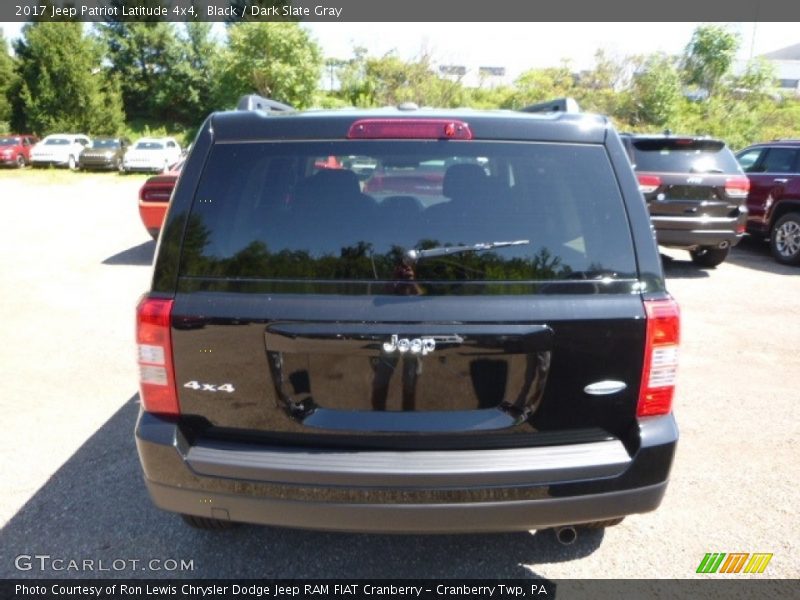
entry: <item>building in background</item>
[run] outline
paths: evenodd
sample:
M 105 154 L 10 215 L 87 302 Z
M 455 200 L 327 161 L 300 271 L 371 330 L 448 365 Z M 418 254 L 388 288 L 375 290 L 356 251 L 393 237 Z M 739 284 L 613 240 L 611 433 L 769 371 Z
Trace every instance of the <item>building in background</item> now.
M 800 42 L 777 50 L 760 55 L 760 57 L 770 62 L 775 67 L 775 76 L 779 83 L 779 87 L 781 91 L 791 92 L 800 95 Z

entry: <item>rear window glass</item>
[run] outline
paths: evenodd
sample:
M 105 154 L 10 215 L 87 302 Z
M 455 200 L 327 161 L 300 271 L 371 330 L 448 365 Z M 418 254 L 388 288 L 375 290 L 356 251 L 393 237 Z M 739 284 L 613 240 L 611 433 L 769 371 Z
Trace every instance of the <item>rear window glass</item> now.
M 692 173 L 738 173 L 740 169 L 734 156 L 724 143 L 718 140 L 699 140 L 675 138 L 673 139 L 654 139 L 632 140 L 633 160 L 636 171 Z
M 635 272 L 634 255 L 622 199 L 604 147 L 587 145 L 489 142 L 345 141 L 219 144 L 213 148 L 195 198 L 184 243 L 181 271 L 183 276 L 257 278 L 280 280 L 334 280 L 379 281 L 408 286 L 411 294 L 419 281 L 530 281 L 594 277 L 631 277 Z
M 159 142 L 138 142 L 135 147 L 135 149 L 140 150 L 159 150 L 164 148 L 163 144 Z
M 120 147 L 120 141 L 115 139 L 105 139 L 101 140 L 95 139 L 91 145 L 94 148 L 99 149 L 103 148 L 106 149 L 115 149 Z

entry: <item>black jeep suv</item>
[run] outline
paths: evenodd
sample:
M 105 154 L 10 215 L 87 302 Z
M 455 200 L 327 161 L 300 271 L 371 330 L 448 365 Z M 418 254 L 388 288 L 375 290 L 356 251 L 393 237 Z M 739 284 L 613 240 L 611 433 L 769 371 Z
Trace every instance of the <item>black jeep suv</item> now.
M 337 530 L 412 532 L 511 531 L 561 526 L 562 542 L 575 538 L 575 525 L 606 526 L 629 514 L 655 510 L 665 491 L 678 435 L 671 411 L 678 344 L 679 310 L 667 292 L 649 218 L 621 140 L 606 118 L 578 113 L 399 109 L 297 112 L 273 109 L 265 99 L 260 108 L 212 114 L 202 126 L 173 195 L 155 258 L 152 287 L 138 304 L 138 348 L 142 404 L 135 435 L 147 485 L 155 505 L 183 515 L 191 525 L 210 528 L 243 522 Z M 367 193 L 370 178 L 405 169 L 428 176 L 425 194 Z M 371 164 L 358 174 L 345 165 Z
M 638 177 L 640 188 L 645 197 L 658 242 L 664 246 L 688 249 L 694 264 L 705 267 L 715 267 L 724 261 L 732 246 L 736 245 L 744 234 L 747 217 L 746 201 L 750 184 L 731 151 L 723 141 L 706 137 L 693 137 L 655 134 L 623 134 L 622 139 Z

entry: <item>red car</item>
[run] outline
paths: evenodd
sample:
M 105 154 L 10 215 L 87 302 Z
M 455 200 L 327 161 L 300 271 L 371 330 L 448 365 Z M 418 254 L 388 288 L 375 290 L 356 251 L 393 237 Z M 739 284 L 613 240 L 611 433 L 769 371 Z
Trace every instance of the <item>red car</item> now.
M 164 173 L 149 178 L 139 190 L 139 211 L 142 222 L 153 239 L 157 239 L 165 217 L 171 195 L 180 174 L 183 164 L 183 160 L 181 160 Z
M 30 163 L 30 150 L 38 140 L 36 136 L 28 135 L 13 134 L 0 137 L 0 164 L 7 166 L 13 166 L 21 168 Z

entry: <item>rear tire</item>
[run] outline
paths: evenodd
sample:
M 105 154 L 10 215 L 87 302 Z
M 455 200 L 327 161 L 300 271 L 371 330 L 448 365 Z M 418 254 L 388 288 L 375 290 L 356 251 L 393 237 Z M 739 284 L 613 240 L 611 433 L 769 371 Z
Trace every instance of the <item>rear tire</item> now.
M 21 154 L 17 156 L 16 161 L 16 167 L 20 169 L 25 167 L 26 163 L 24 155 Z
M 779 218 L 773 227 L 770 238 L 770 246 L 773 256 L 777 262 L 787 265 L 796 265 L 800 264 L 800 213 L 788 213 Z
M 204 530 L 216 530 L 216 531 L 229 529 L 235 527 L 237 524 L 233 522 L 210 518 L 184 514 L 180 514 L 185 523 L 194 528 Z
M 731 248 L 723 248 L 725 249 L 704 246 L 690 251 L 691 258 L 693 263 L 699 266 L 709 268 L 713 268 L 724 262 L 728 255 Z
M 582 524 L 581 527 L 588 529 L 601 529 L 618 525 L 624 520 L 624 517 L 620 517 L 618 518 L 598 521 Z

